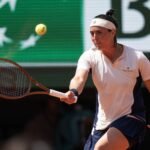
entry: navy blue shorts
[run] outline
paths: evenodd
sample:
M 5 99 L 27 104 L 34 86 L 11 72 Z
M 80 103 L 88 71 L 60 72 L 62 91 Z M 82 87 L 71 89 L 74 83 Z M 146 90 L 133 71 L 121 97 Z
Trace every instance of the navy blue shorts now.
M 131 148 L 132 146 L 132 150 L 138 150 L 137 147 L 140 148 L 139 144 L 141 143 L 144 138 L 144 136 L 146 129 L 146 124 L 144 120 L 140 119 L 131 117 L 133 116 L 128 115 L 126 116 L 124 116 L 116 120 L 109 125 L 107 129 L 103 130 L 95 130 L 89 137 L 85 144 L 84 149 L 85 150 L 94 150 L 94 147 L 97 141 L 101 138 L 103 134 L 105 134 L 110 127 L 114 127 L 121 131 L 126 137 L 128 139 L 130 146 Z

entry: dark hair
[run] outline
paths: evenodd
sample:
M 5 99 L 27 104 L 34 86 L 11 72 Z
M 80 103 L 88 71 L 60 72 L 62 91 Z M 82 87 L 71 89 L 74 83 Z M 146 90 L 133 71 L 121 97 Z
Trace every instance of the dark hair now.
M 115 10 L 111 9 L 107 11 L 106 14 L 102 14 L 95 16 L 95 18 L 99 18 L 107 20 L 111 22 L 115 25 L 116 28 L 118 28 L 118 24 L 116 19 L 114 18 L 113 13 L 114 15 L 114 11 Z

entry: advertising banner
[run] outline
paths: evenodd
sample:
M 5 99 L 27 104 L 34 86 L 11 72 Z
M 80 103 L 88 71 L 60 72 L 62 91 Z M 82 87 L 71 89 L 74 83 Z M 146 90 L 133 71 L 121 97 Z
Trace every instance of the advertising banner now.
M 150 0 L 105 0 L 77 0 L 73 1 L 65 0 L 33 0 L 29 1 L 25 0 L 0 0 L 0 57 L 8 58 L 18 62 L 33 66 L 38 64 L 43 65 L 68 65 L 76 63 L 81 53 L 86 50 L 90 48 L 92 44 L 90 38 L 89 30 L 89 26 L 91 19 L 95 16 L 99 14 L 104 13 L 111 8 L 115 9 L 115 17 L 117 18 L 119 25 L 118 38 L 118 42 L 146 52 L 150 52 L 150 20 L 149 22 L 150 14 Z M 44 23 L 47 27 L 47 33 L 41 37 L 35 33 L 35 26 L 40 23 Z

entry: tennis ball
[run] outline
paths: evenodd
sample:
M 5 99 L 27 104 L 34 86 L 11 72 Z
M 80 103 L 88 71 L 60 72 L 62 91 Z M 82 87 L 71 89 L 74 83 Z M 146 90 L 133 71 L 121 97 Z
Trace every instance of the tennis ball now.
M 43 35 L 46 34 L 47 30 L 47 29 L 46 25 L 41 23 L 42 24 L 37 24 L 35 28 L 35 32 L 39 35 Z

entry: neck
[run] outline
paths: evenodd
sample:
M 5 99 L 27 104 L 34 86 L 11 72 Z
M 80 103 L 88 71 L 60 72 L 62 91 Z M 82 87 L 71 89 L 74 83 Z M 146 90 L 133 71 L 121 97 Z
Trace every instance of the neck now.
M 111 61 L 112 62 L 113 62 L 121 55 L 123 50 L 122 45 L 118 44 L 113 45 L 115 46 L 104 48 L 106 49 L 102 49 L 102 50 L 105 56 L 106 55 Z

